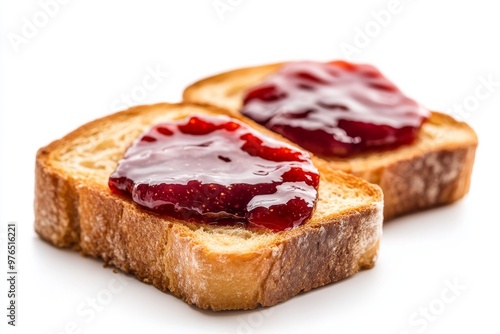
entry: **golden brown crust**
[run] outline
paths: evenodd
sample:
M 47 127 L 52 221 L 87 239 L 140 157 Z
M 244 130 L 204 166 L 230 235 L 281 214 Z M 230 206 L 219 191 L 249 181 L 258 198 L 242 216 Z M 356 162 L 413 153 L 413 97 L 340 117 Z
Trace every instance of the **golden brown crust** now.
M 384 219 L 388 220 L 406 214 L 452 203 L 462 198 L 468 192 L 471 178 L 477 144 L 477 138 L 474 132 L 466 123 L 458 122 L 448 115 L 432 111 L 430 118 L 424 126 L 424 131 L 431 126 L 438 128 L 442 126 L 451 126 L 467 134 L 466 140 L 432 141 L 424 141 L 418 138 L 415 149 L 381 153 L 374 158 L 385 159 L 381 162 L 373 161 L 369 163 L 351 162 L 346 166 L 345 160 L 333 159 L 327 160 L 331 166 L 349 172 L 381 187 L 384 193 Z M 371 159 L 368 153 L 359 157 L 358 159 Z M 445 128 L 438 136 L 447 136 Z
M 79 240 L 79 216 L 77 211 L 78 205 L 78 196 L 73 181 L 63 175 L 51 170 L 47 166 L 47 150 L 41 148 L 37 154 L 35 170 L 35 199 L 34 203 L 35 217 L 35 229 L 44 239 L 59 247 L 77 247 Z
M 410 160 L 400 160 L 378 171 L 378 175 L 372 172 L 356 175 L 381 186 L 384 192 L 385 200 L 384 218 L 388 220 L 402 215 L 452 203 L 460 199 L 468 192 L 474 159 L 475 145 L 450 150 L 442 149 L 427 152 Z
M 382 193 L 379 188 L 353 176 L 327 168 L 324 161 L 313 158 L 321 174 L 320 197 L 331 196 L 333 200 L 340 200 L 342 196 L 352 197 L 355 192 L 369 199 L 334 212 L 325 212 L 330 206 L 324 198 L 308 223 L 286 232 L 252 231 L 234 227 L 220 227 L 184 222 L 172 218 L 162 217 L 142 210 L 128 200 L 112 194 L 106 186 L 85 175 L 67 168 L 67 164 L 57 162 L 69 150 L 78 149 L 73 144 L 118 122 L 132 120 L 143 115 L 163 112 L 183 114 L 194 109 L 206 113 L 224 113 L 212 107 L 160 104 L 153 106 L 137 107 L 87 124 L 48 146 L 39 150 L 36 163 L 35 229 L 42 238 L 59 247 L 73 247 L 79 249 L 83 254 L 101 258 L 107 263 L 135 275 L 143 281 L 154 285 L 163 291 L 169 291 L 191 304 L 215 310 L 255 308 L 259 305 L 270 306 L 287 299 L 301 292 L 345 278 L 362 269 L 372 268 L 375 260 L 381 235 L 382 215 Z
M 432 112 L 429 120 L 425 123 L 415 144 L 386 152 L 380 152 L 361 154 L 353 158 L 342 159 L 336 158 L 324 158 L 332 167 L 361 177 L 380 186 L 384 193 L 384 216 L 385 220 L 409 213 L 451 203 L 463 197 L 468 192 L 477 144 L 477 137 L 473 129 L 465 123 L 457 121 L 450 116 L 437 112 Z M 272 64 L 238 69 L 203 79 L 187 87 L 183 94 L 184 101 L 196 103 L 211 104 L 229 110 L 231 114 L 241 116 L 239 112 L 242 102 L 242 95 L 247 88 L 257 84 L 267 76 L 277 71 L 284 63 Z

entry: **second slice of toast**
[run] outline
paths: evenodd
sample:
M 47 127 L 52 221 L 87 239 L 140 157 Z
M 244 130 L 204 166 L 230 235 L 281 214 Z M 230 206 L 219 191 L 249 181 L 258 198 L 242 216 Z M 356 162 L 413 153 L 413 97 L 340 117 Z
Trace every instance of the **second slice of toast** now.
M 92 122 L 39 150 L 36 161 L 35 230 L 42 238 L 58 247 L 71 247 L 86 255 L 103 259 L 108 264 L 135 275 L 144 282 L 151 283 L 162 291 L 169 291 L 193 305 L 214 310 L 251 309 L 260 305 L 269 306 L 288 299 L 297 294 L 347 277 L 362 269 L 372 268 L 375 262 L 382 230 L 383 197 L 380 188 L 354 176 L 332 169 L 322 160 L 313 157 L 313 162 L 320 172 L 319 198 L 312 216 L 305 224 L 291 230 L 278 232 L 194 223 L 154 214 L 140 208 L 132 202 L 111 192 L 108 186 L 108 179 L 128 146 L 148 128 L 158 123 L 194 115 L 219 115 L 225 112 L 216 108 L 184 104 L 159 104 L 133 108 Z M 277 136 L 251 122 L 246 123 L 270 136 Z
M 349 158 L 323 158 L 331 167 L 359 176 L 372 183 L 379 184 L 384 193 L 384 216 L 386 220 L 409 213 L 451 203 L 463 197 L 469 189 L 476 148 L 478 143 L 477 137 L 473 129 L 464 122 L 460 122 L 445 114 L 431 111 L 431 116 L 423 125 L 414 143 L 386 151 L 361 153 Z M 239 111 L 242 106 L 243 96 L 246 90 L 262 82 L 265 78 L 279 70 L 283 63 L 237 69 L 203 79 L 187 87 L 184 92 L 184 101 L 202 104 L 208 104 L 227 109 L 234 115 L 241 115 Z

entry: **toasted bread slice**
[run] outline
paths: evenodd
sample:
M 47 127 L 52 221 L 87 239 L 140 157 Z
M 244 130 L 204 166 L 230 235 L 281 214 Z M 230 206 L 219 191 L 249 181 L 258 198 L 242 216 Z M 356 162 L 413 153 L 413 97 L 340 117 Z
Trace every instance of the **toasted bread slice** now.
M 239 227 L 225 227 L 182 221 L 144 211 L 132 202 L 110 192 L 106 182 L 127 148 L 140 134 L 154 124 L 170 120 L 181 119 L 194 114 L 222 114 L 220 109 L 186 104 L 158 104 L 137 107 L 94 121 L 39 150 L 36 161 L 35 230 L 42 238 L 59 247 L 72 247 L 87 255 L 101 258 L 107 263 L 130 273 L 164 291 L 170 291 L 192 305 L 217 310 L 254 308 L 260 305 L 269 306 L 288 299 L 297 294 L 344 278 L 374 265 L 381 235 L 383 199 L 380 188 L 354 176 L 329 168 L 324 162 L 313 157 L 313 162 L 320 172 L 319 198 L 312 216 L 306 223 L 294 229 L 277 233 L 266 230 L 250 230 Z M 271 136 L 276 135 L 251 122 L 245 122 Z
M 372 183 L 380 185 L 384 193 L 384 216 L 386 220 L 405 214 L 451 203 L 461 198 L 468 192 L 477 144 L 477 137 L 473 129 L 465 123 L 456 121 L 450 116 L 437 112 L 432 112 L 430 118 L 422 127 L 416 141 L 409 145 L 386 151 L 360 154 L 349 158 L 325 158 L 331 167 L 359 176 Z M 279 69 L 284 63 L 238 69 L 203 79 L 189 86 L 184 92 L 184 101 L 212 105 L 227 109 L 234 115 L 240 115 L 239 111 L 242 105 L 242 97 L 246 89 L 256 85 Z

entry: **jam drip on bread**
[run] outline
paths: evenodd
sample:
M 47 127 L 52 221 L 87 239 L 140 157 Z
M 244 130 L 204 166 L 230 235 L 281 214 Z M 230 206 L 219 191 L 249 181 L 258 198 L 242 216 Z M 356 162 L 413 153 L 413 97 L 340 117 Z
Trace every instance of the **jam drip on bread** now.
M 264 228 L 279 231 L 295 228 L 311 216 L 318 194 L 319 174 L 306 153 L 284 143 L 259 133 L 243 123 L 225 116 L 193 116 L 187 119 L 155 125 L 130 146 L 109 179 L 109 186 L 112 192 L 130 197 L 140 206 L 160 214 L 165 214 L 182 220 L 199 221 L 212 224 L 237 225 L 253 228 Z
M 429 111 L 405 95 L 373 66 L 349 63 L 344 61 L 334 61 L 329 63 L 311 62 L 292 62 L 284 64 L 280 70 L 245 92 L 241 112 L 244 115 L 280 134 L 315 154 L 325 157 L 347 157 L 361 152 L 392 149 L 399 146 L 412 143 L 415 139 L 422 124 L 429 116 Z

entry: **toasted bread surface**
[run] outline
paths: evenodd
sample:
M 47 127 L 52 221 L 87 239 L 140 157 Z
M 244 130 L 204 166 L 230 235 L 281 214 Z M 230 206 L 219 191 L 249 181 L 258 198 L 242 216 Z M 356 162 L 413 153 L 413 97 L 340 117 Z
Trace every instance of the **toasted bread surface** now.
M 135 275 L 144 282 L 151 283 L 163 291 L 169 291 L 193 305 L 214 310 L 251 309 L 260 305 L 269 306 L 288 299 L 297 294 L 347 277 L 362 269 L 372 268 L 375 262 L 381 235 L 383 196 L 380 188 L 354 176 L 330 168 L 326 162 L 313 157 L 313 162 L 320 172 L 319 198 L 312 216 L 306 223 L 294 229 L 277 233 L 266 230 L 251 230 L 239 227 L 209 225 L 162 216 L 143 210 L 129 200 L 111 193 L 107 184 L 109 177 L 127 148 L 140 134 L 154 124 L 198 114 L 218 115 L 226 112 L 213 107 L 184 104 L 159 104 L 132 108 L 92 122 L 39 150 L 36 160 L 35 211 L 35 230 L 44 239 L 58 247 L 71 247 L 91 256 L 101 258 L 107 263 Z M 248 120 L 243 121 L 269 136 L 277 136 Z
M 432 112 L 429 120 L 424 123 L 414 143 L 386 151 L 362 153 L 348 158 L 322 157 L 331 167 L 359 176 L 372 183 L 380 185 L 384 193 L 384 214 L 385 220 L 413 212 L 451 203 L 465 196 L 469 189 L 472 171 L 478 139 L 473 129 L 465 123 L 457 121 L 450 116 L 437 112 Z M 240 115 L 244 91 L 258 84 L 268 76 L 279 70 L 283 63 L 274 64 L 238 69 L 202 79 L 186 88 L 183 95 L 184 101 L 202 104 L 208 104 L 227 109 L 234 115 Z

